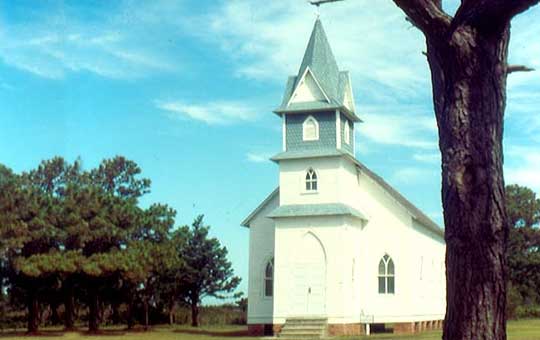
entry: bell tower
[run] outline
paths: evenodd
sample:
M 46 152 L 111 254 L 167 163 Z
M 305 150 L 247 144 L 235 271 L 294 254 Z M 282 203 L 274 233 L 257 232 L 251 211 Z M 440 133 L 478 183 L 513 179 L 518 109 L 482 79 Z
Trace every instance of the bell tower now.
M 281 105 L 274 112 L 282 118 L 282 151 L 270 159 L 279 164 L 280 182 L 280 205 L 311 205 L 310 209 L 319 204 L 351 204 L 347 200 L 346 187 L 353 183 L 356 175 L 354 154 L 355 155 L 354 125 L 362 120 L 356 115 L 350 75 L 347 71 L 340 71 L 321 22 L 317 17 L 297 75 L 289 76 Z
M 277 161 L 291 158 L 314 157 L 326 156 L 332 154 L 346 153 L 354 157 L 354 124 L 361 121 L 356 114 L 354 100 L 349 72 L 339 70 L 321 21 L 317 17 L 303 59 L 297 75 L 289 76 L 281 105 L 274 112 L 282 118 L 283 130 L 283 150 L 271 159 Z

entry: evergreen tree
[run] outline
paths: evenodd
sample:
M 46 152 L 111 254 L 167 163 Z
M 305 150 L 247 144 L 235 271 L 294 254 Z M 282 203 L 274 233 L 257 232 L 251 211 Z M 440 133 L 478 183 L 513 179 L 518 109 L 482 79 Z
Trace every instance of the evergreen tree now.
M 135 162 L 128 160 L 120 156 L 103 161 L 98 168 L 91 171 L 88 176 L 89 182 L 85 189 L 81 192 L 83 200 L 87 202 L 83 212 L 84 227 L 83 233 L 77 233 L 85 260 L 82 269 L 83 278 L 87 295 L 87 303 L 89 311 L 89 331 L 94 332 L 98 331 L 99 323 L 100 297 L 101 292 L 114 281 L 120 280 L 123 275 L 140 276 L 145 270 L 145 262 L 136 257 L 142 252 L 133 251 L 134 247 L 132 236 L 138 230 L 138 226 L 142 221 L 144 213 L 138 206 L 138 199 L 144 194 L 149 192 L 150 180 L 137 178 L 142 171 Z
M 509 239 L 507 253 L 507 258 L 509 270 L 509 278 L 512 288 L 518 291 L 521 300 L 528 304 L 540 303 L 540 294 L 538 290 L 540 285 L 540 200 L 531 189 L 517 185 L 510 185 L 506 187 L 506 197 L 507 211 L 510 227 Z
M 132 236 L 132 241 L 128 248 L 128 250 L 132 257 L 138 264 L 137 270 L 128 271 L 124 275 L 134 293 L 133 295 L 141 301 L 144 313 L 144 325 L 146 329 L 149 325 L 149 309 L 151 305 L 156 307 L 161 298 L 159 290 L 160 288 L 160 279 L 164 273 L 172 273 L 172 268 L 178 268 L 180 261 L 175 255 L 174 249 L 170 240 L 170 232 L 174 225 L 175 211 L 166 205 L 160 204 L 154 204 L 144 211 L 142 219 Z
M 5 170 L 2 181 L 7 190 L 2 190 L 1 208 L 2 223 L 0 227 L 0 238 L 4 241 L 6 274 L 12 294 L 19 294 L 21 299 L 25 299 L 28 312 L 28 333 L 34 333 L 38 330 L 39 316 L 39 297 L 44 296 L 44 292 L 59 288 L 60 284 L 58 274 L 60 268 L 66 267 L 65 257 L 61 255 L 63 232 L 59 224 L 61 212 L 60 203 L 69 174 L 77 164 L 71 165 L 61 158 L 57 157 L 43 162 L 36 169 L 18 176 L 7 176 Z
M 220 242 L 215 238 L 210 238 L 208 234 L 210 227 L 203 224 L 203 215 L 199 215 L 194 221 L 191 227 L 185 226 L 176 231 L 175 237 L 185 240 L 185 244 L 181 249 L 179 256 L 184 262 L 184 270 L 179 279 L 179 295 L 186 304 L 190 305 L 192 313 L 192 326 L 197 327 L 199 324 L 199 305 L 204 297 L 226 298 L 222 293 L 230 293 L 237 287 L 240 282 L 240 278 L 234 275 L 231 262 L 227 258 L 227 249 L 221 246 Z

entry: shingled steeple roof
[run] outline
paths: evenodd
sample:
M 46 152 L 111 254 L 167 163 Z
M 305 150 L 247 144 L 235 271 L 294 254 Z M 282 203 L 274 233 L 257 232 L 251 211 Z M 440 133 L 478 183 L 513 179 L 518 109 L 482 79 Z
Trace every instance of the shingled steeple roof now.
M 275 110 L 276 114 L 304 111 L 331 110 L 340 109 L 354 121 L 361 121 L 354 113 L 354 104 L 352 96 L 352 88 L 349 73 L 345 71 L 340 71 L 330 45 L 322 24 L 318 17 L 314 25 L 302 62 L 297 75 L 289 77 L 285 91 L 282 103 L 279 108 Z M 306 72 L 309 72 L 324 95 L 325 100 L 303 102 L 299 103 L 292 102 L 291 98 L 306 76 Z
M 313 73 L 328 97 L 332 99 L 337 99 L 338 86 L 339 80 L 339 69 L 336 61 L 330 46 L 325 31 L 319 18 L 316 21 L 297 76 L 297 82 L 295 88 L 308 67 Z

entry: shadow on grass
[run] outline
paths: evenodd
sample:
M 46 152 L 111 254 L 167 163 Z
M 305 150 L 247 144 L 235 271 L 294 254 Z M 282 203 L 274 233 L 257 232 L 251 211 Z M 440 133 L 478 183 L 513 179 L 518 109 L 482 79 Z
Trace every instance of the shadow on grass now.
M 42 331 L 35 332 L 33 333 L 29 333 L 25 331 L 8 331 L 0 332 L 0 338 L 21 337 L 59 337 L 64 335 L 64 332 L 56 330 L 44 330 Z
M 99 330 L 94 332 L 84 331 L 82 331 L 78 332 L 82 335 L 90 337 L 95 336 L 105 337 L 106 336 L 123 336 L 126 334 L 126 330 L 122 330 L 118 329 L 120 330 Z
M 87 337 L 98 336 L 102 337 L 111 336 L 111 337 L 118 336 L 122 336 L 126 335 L 129 331 L 119 329 L 117 330 L 100 330 L 96 332 L 82 331 L 84 330 L 74 331 L 48 330 L 41 330 L 37 332 L 33 333 L 29 333 L 24 331 L 14 331 L 0 332 L 0 339 L 5 338 L 10 338 L 19 337 L 23 338 L 42 337 L 62 337 L 67 334 L 78 334 L 82 336 L 89 336 Z M 138 330 L 133 331 L 138 333 Z
M 174 333 L 186 334 L 197 335 L 203 335 L 213 337 L 247 337 L 249 336 L 247 328 L 246 330 L 217 331 L 212 331 L 201 329 L 175 329 Z

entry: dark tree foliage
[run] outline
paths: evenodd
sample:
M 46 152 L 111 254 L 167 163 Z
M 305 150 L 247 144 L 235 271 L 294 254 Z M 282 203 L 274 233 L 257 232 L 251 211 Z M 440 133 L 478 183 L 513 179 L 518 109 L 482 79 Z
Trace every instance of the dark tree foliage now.
M 145 296 L 149 296 L 150 275 L 174 257 L 172 252 L 167 253 L 168 234 L 174 223 L 175 212 L 166 205 L 156 204 L 146 209 L 139 207 L 138 199 L 149 191 L 150 180 L 138 178 L 142 170 L 134 163 L 122 157 L 104 160 L 99 167 L 90 171 L 82 171 L 79 160 L 71 164 L 58 157 L 41 163 L 35 170 L 19 175 L 14 174 L 4 166 L 0 166 L 0 261 L 3 285 L 8 287 L 11 297 L 25 302 L 28 312 L 28 332 L 37 332 L 40 311 L 47 305 L 55 312 L 60 304 L 64 304 L 64 322 L 66 329 L 74 328 L 74 314 L 77 296 L 85 302 L 88 310 L 89 331 L 98 331 L 101 307 L 106 304 L 119 303 L 117 296 L 133 296 L 144 286 Z M 121 290 L 126 294 L 114 295 Z
M 141 196 L 149 191 L 150 181 L 146 179 L 138 179 L 141 169 L 133 162 L 119 156 L 112 159 L 107 159 L 102 162 L 99 167 L 85 174 L 83 184 L 75 193 L 75 200 L 79 202 L 72 207 L 79 210 L 77 220 L 82 221 L 70 236 L 73 242 L 79 246 L 78 253 L 84 257 L 84 262 L 81 269 L 89 312 L 89 331 L 96 332 L 99 327 L 100 306 L 105 302 L 100 299 L 106 289 L 111 286 L 111 282 L 117 282 L 113 286 L 119 285 L 122 278 L 134 278 L 143 276 L 146 270 L 146 260 L 138 256 L 147 256 L 145 252 L 140 250 L 144 246 L 134 241 L 134 236 L 139 230 L 142 223 L 144 223 L 145 213 L 138 205 L 138 200 Z
M 144 211 L 141 221 L 132 236 L 132 242 L 129 248 L 133 258 L 139 259 L 140 271 L 130 273 L 123 278 L 129 282 L 129 287 L 134 287 L 132 296 L 136 298 L 142 303 L 144 319 L 143 322 L 146 329 L 149 325 L 149 310 L 150 306 L 157 307 L 161 300 L 163 293 L 159 291 L 162 287 L 160 282 L 166 272 L 170 275 L 175 275 L 171 268 L 178 268 L 182 260 L 176 257 L 176 253 L 170 240 L 170 233 L 174 225 L 175 211 L 166 205 L 154 204 Z
M 39 298 L 46 295 L 45 293 L 58 288 L 60 279 L 58 275 L 65 263 L 61 254 L 64 234 L 60 224 L 61 208 L 60 202 L 71 171 L 78 166 L 78 162 L 71 165 L 65 162 L 62 158 L 57 157 L 47 161 L 44 161 L 34 170 L 19 176 L 4 176 L 2 185 L 7 187 L 0 198 L 0 214 L 2 218 L 0 227 L 0 239 L 5 241 L 6 274 L 12 294 L 24 296 L 28 313 L 28 333 L 34 333 L 38 330 L 40 303 Z
M 224 293 L 229 293 L 233 292 L 240 282 L 240 278 L 234 275 L 231 262 L 227 258 L 228 250 L 219 243 L 218 239 L 209 237 L 209 226 L 204 225 L 203 220 L 203 215 L 199 215 L 194 221 L 191 227 L 185 226 L 176 231 L 175 236 L 178 240 L 184 240 L 185 244 L 180 249 L 179 258 L 183 259 L 183 271 L 179 281 L 179 289 L 178 293 L 185 303 L 191 306 L 192 314 L 192 326 L 197 327 L 199 324 L 199 306 L 202 298 L 207 297 L 224 298 Z
M 512 288 L 518 291 L 520 300 L 527 304 L 540 304 L 540 200 L 531 189 L 517 185 L 511 185 L 506 187 L 506 197 L 508 217 L 510 226 L 510 230 L 507 254 L 509 271 L 509 279 Z
M 239 278 L 235 277 L 225 249 L 217 239 L 208 237 L 208 227 L 203 225 L 202 216 L 196 219 L 192 227 L 183 227 L 173 232 L 176 212 L 165 204 L 153 204 L 143 209 L 138 200 L 150 190 L 150 179 L 140 178 L 141 170 L 133 161 L 118 156 L 104 161 L 96 168 L 86 171 L 82 169 L 79 160 L 70 163 L 59 157 L 44 161 L 35 169 L 18 175 L 0 164 L 0 294 L 0 319 L 7 303 L 19 310 L 21 305 L 26 307 L 28 332 L 37 333 L 43 311 L 48 309 L 49 323 L 56 324 L 62 322 L 59 310 L 63 310 L 63 322 L 66 329 L 74 329 L 76 313 L 82 305 L 88 310 L 86 314 L 89 332 L 98 332 L 105 308 L 111 309 L 113 322 L 120 322 L 120 309 L 123 304 L 128 309 L 128 329 L 134 325 L 137 318 L 147 328 L 150 324 L 151 311 L 169 314 L 170 323 L 174 322 L 175 307 L 180 303 L 190 303 L 196 325 L 199 305 L 205 296 L 223 297 L 219 294 L 232 292 L 239 283 Z
M 441 0 L 393 0 L 395 4 L 403 10 L 408 20 L 424 34 L 426 42 L 425 54 L 431 71 L 434 109 L 439 133 L 439 147 L 442 158 L 442 201 L 444 213 L 446 252 L 447 305 L 443 334 L 445 340 L 475 339 L 506 340 L 506 248 L 509 230 L 505 206 L 505 195 L 502 146 L 504 115 L 506 100 L 506 81 L 509 73 L 528 68 L 508 66 L 507 62 L 511 19 L 537 4 L 540 0 L 462 0 L 454 17 L 444 11 Z

